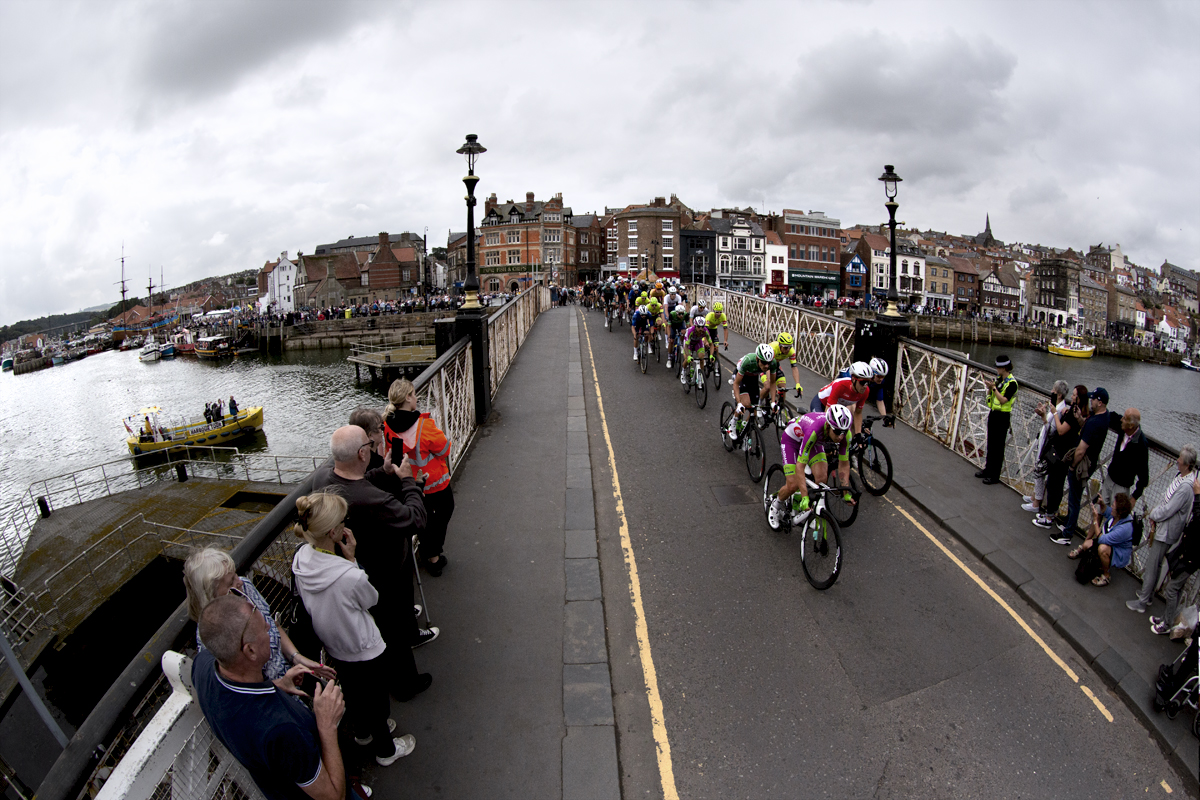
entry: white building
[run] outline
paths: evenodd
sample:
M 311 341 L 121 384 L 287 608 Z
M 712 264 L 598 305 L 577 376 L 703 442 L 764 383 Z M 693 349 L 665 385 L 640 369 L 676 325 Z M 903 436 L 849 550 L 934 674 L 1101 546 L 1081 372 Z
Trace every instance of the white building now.
M 740 215 L 709 219 L 708 225 L 716 232 L 717 244 L 718 283 L 720 287 L 744 292 L 761 293 L 766 282 L 766 237 L 760 225 Z
M 776 231 L 766 231 L 766 245 L 767 283 L 772 290 L 787 291 L 789 278 L 788 267 L 788 247 L 783 241 L 781 236 Z M 836 298 L 836 290 L 831 294 Z
M 262 313 L 272 310 L 279 315 L 294 311 L 293 290 L 297 275 L 297 264 L 287 258 L 287 251 L 283 251 L 275 264 L 268 262 L 262 271 L 266 279 L 265 292 L 257 300 L 257 308 Z

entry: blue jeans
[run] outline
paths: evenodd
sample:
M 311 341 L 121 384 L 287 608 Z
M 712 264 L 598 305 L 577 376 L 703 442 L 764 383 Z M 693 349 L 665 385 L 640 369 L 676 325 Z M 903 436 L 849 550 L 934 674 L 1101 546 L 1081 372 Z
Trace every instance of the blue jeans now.
M 1080 510 L 1081 497 L 1087 481 L 1079 482 L 1073 467 L 1068 473 L 1068 508 L 1065 529 L 1067 534 L 1074 533 Z

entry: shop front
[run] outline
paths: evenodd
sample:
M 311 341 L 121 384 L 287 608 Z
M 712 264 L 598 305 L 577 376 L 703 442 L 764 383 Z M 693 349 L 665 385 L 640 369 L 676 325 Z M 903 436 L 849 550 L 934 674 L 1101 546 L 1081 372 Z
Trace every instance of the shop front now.
M 788 276 L 788 285 L 795 293 L 808 296 L 816 296 L 828 299 L 838 298 L 841 279 L 839 273 L 820 270 L 797 268 L 790 268 Z

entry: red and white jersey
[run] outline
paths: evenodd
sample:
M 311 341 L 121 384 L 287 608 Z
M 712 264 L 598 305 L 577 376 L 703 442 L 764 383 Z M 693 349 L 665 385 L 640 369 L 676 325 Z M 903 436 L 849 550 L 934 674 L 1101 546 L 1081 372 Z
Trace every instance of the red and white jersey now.
M 825 409 L 834 404 L 839 404 L 859 410 L 863 409 L 870 392 L 869 382 L 860 393 L 853 388 L 853 378 L 837 378 L 818 392 L 818 398 Z

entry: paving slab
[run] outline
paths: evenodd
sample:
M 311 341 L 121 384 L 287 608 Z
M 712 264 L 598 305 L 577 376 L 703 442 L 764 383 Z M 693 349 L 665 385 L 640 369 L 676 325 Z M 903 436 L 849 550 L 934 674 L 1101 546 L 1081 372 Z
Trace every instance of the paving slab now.
M 607 669 L 607 651 L 605 637 L 603 606 L 598 599 L 565 603 L 563 654 L 563 664 L 601 664 Z M 592 561 L 592 558 L 580 561 Z
M 596 726 L 568 727 L 563 744 L 562 775 L 563 779 L 563 800 L 618 800 L 621 796 L 614 727 L 607 725 Z
M 594 529 L 565 531 L 565 555 L 566 559 L 597 558 L 596 533 Z
M 599 600 L 601 596 L 601 588 L 598 559 L 593 558 L 568 559 L 565 565 L 566 587 L 566 601 Z
M 614 724 L 612 705 L 611 686 L 607 664 L 564 664 L 562 669 L 563 703 L 563 712 L 567 726 L 588 726 L 595 725 L 610 726 Z

